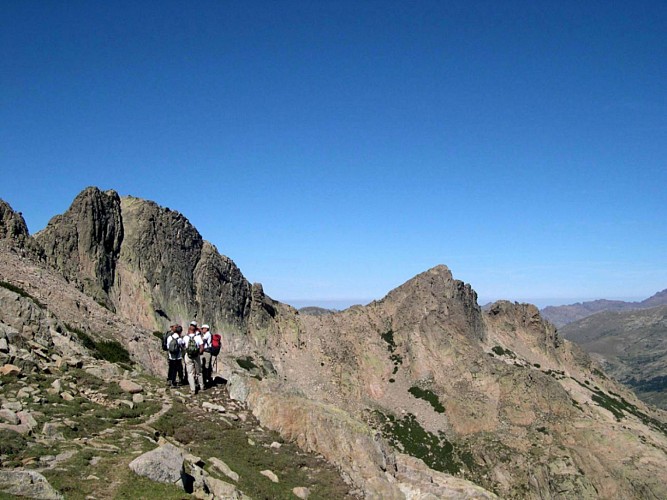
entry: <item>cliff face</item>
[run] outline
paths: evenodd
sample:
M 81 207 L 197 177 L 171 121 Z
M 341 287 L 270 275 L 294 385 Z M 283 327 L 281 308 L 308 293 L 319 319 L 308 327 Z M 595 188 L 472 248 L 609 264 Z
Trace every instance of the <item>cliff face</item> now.
M 113 191 L 103 192 L 95 188 L 88 188 L 77 196 L 67 212 L 52 219 L 46 228 L 33 237 L 41 245 L 47 262 L 70 282 L 74 284 L 83 291 L 108 307 L 113 306 L 108 295 L 115 283 L 115 271 L 123 236 L 123 227 L 120 206 L 120 199 L 117 193 Z
M 234 396 L 248 401 L 263 424 L 317 452 L 339 466 L 369 497 L 404 498 L 420 491 L 444 497 L 448 474 L 460 475 L 507 498 L 638 498 L 667 496 L 667 428 L 663 414 L 650 409 L 600 371 L 585 353 L 561 338 L 533 305 L 498 302 L 482 313 L 474 290 L 441 265 L 426 271 L 367 306 L 321 316 L 300 315 L 292 308 L 269 299 L 258 284 L 250 285 L 230 259 L 219 254 L 182 215 L 149 202 L 91 188 L 82 193 L 65 215 L 55 217 L 35 239 L 42 245 L 50 268 L 29 279 L 40 283 L 33 288 L 65 322 L 74 318 L 112 336 L 128 340 L 136 360 L 156 371 L 158 360 L 145 332 L 194 318 L 211 323 L 226 336 L 222 361 Z M 65 284 L 66 294 L 51 291 L 58 272 L 79 290 Z M 28 272 L 14 274 L 9 264 L 2 274 L 15 282 Z
M 209 322 L 228 332 L 247 333 L 248 324 L 265 325 L 270 312 L 270 299 L 265 297 L 260 287 L 252 288 L 232 260 L 218 253 L 181 214 L 159 206 L 155 203 L 130 197 L 121 198 L 113 191 L 103 192 L 96 188 L 88 188 L 81 193 L 66 212 L 53 218 L 44 230 L 35 235 L 35 239 L 44 249 L 47 263 L 80 289 L 108 308 L 146 329 L 163 330 L 172 322 L 186 323 L 193 319 Z

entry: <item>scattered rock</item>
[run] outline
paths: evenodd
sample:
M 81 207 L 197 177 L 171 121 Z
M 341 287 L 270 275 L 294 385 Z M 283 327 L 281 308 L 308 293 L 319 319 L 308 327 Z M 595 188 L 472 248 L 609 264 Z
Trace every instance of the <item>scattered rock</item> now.
M 74 400 L 74 396 L 70 393 L 66 391 L 60 394 L 60 397 L 64 400 L 69 402 Z
M 48 422 L 43 425 L 42 434 L 46 437 L 50 439 L 64 439 L 63 435 L 59 431 L 62 425 L 57 422 Z
M 9 346 L 7 341 L 6 338 L 2 337 L 4 338 L 0 338 L 0 352 L 7 353 L 9 352 Z
M 132 401 L 124 400 L 118 400 L 118 403 L 126 406 L 131 409 L 135 408 L 134 407 L 134 403 Z
M 236 482 L 239 480 L 239 475 L 228 467 L 228 465 L 223 461 L 214 457 L 210 457 L 209 461 L 213 467 L 217 469 L 229 478 Z
M 18 367 L 14 365 L 10 364 L 5 364 L 4 366 L 0 367 L 0 375 L 6 376 L 9 375 L 18 375 L 21 373 L 21 369 Z
M 65 361 L 68 366 L 76 368 L 82 368 L 83 366 L 83 361 L 79 359 L 75 358 L 69 358 L 65 360 Z
M 248 444 L 251 446 L 255 446 L 255 441 L 253 439 L 249 438 L 248 439 Z
M 27 411 L 22 411 L 15 413 L 20 420 L 21 425 L 27 426 L 31 430 L 37 426 L 37 422 L 33 416 Z
M 62 383 L 60 379 L 56 379 L 51 383 L 51 387 L 57 392 L 61 392 L 62 388 Z
M 297 487 L 293 488 L 292 493 L 297 497 L 303 500 L 309 499 L 308 498 L 310 494 L 310 490 L 308 488 L 304 487 Z
M 270 448 L 275 449 L 280 449 L 282 445 L 283 444 L 274 441 L 274 442 L 271 443 Z
M 23 399 L 27 398 L 31 396 L 31 392 L 26 388 L 22 388 L 18 391 L 17 396 L 17 398 L 22 399 Z
M 145 399 L 143 395 L 138 393 L 134 393 L 136 394 L 133 394 L 132 401 L 133 403 L 138 404 L 144 403 Z
M 143 390 L 142 386 L 130 380 L 124 379 L 119 382 L 120 388 L 124 391 L 131 394 L 141 393 Z
M 0 470 L 0 491 L 7 494 L 43 500 L 58 500 L 64 497 L 54 489 L 48 482 L 45 477 L 37 472 L 28 470 Z
M 235 373 L 229 377 L 227 386 L 230 398 L 234 400 L 244 402 L 247 400 L 249 393 L 249 389 L 246 377 L 241 376 Z
M 226 409 L 221 405 L 215 404 L 208 402 L 204 402 L 202 405 L 203 408 L 207 410 L 216 411 L 221 413 L 225 413 Z
M 206 479 L 206 484 L 214 499 L 222 499 L 239 500 L 249 498 L 242 494 L 234 485 L 209 476 Z
M 277 483 L 279 482 L 277 475 L 273 472 L 269 470 L 262 470 L 264 471 L 260 471 L 260 474 L 270 479 L 272 482 Z
M 11 410 L 15 412 L 21 411 L 23 407 L 21 403 L 17 401 L 7 401 L 2 404 L 2 408 Z
M 15 412 L 9 409 L 4 408 L 0 410 L 0 419 L 11 425 L 16 425 L 20 423 L 19 417 L 15 413 Z
M 184 456 L 182 450 L 171 444 L 166 444 L 141 455 L 132 461 L 128 466 L 137 474 L 146 477 L 154 481 L 164 483 L 176 483 L 181 480 L 184 473 Z

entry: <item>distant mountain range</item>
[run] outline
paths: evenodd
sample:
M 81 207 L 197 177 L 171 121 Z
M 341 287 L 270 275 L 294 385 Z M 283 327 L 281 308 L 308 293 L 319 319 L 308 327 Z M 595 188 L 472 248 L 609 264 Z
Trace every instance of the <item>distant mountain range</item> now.
M 582 302 L 560 306 L 549 306 L 541 309 L 541 315 L 558 327 L 574 322 L 600 312 L 609 311 L 618 312 L 645 309 L 667 304 L 667 288 L 642 301 L 631 302 L 616 300 L 608 300 L 604 299 Z
M 598 359 L 605 366 L 605 371 L 634 390 L 638 397 L 647 402 L 663 408 L 667 408 L 667 305 L 661 305 L 656 307 L 622 312 L 610 311 L 601 312 L 564 326 L 558 332 L 566 338 L 579 344 L 590 354 Z M 650 301 L 655 296 L 642 303 Z

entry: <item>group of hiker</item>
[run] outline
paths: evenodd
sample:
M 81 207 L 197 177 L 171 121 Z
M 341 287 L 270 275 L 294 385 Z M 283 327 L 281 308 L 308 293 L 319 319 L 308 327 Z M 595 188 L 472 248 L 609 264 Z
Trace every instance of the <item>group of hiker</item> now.
M 191 321 L 188 327 L 188 331 L 184 333 L 182 326 L 175 324 L 170 326 L 170 330 L 164 334 L 162 347 L 168 354 L 168 383 L 172 388 L 177 386 L 177 376 L 180 385 L 185 385 L 186 378 L 189 385 L 191 394 L 195 394 L 200 390 L 210 387 L 213 382 L 212 376 L 214 363 L 220 350 L 221 340 L 220 334 L 211 334 L 209 325 L 205 324 L 199 328 L 197 321 Z

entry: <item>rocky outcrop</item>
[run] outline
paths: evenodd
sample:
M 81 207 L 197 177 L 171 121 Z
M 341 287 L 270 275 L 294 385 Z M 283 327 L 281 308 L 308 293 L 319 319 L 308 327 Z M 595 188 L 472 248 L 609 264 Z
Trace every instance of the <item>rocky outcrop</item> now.
M 144 476 L 153 481 L 170 484 L 179 483 L 182 481 L 185 475 L 184 460 L 184 454 L 182 450 L 171 444 L 167 443 L 141 455 L 132 461 L 129 465 L 130 469 L 140 476 Z
M 76 284 L 83 291 L 108 307 L 112 305 L 108 296 L 115 282 L 115 270 L 123 238 L 123 228 L 119 195 L 114 191 L 103 192 L 96 188 L 88 188 L 79 194 L 66 212 L 51 219 L 46 228 L 33 236 L 44 250 L 47 262 L 56 269 L 69 281 Z
M 0 470 L 0 492 L 19 497 L 24 497 L 42 500 L 59 500 L 64 497 L 55 490 L 41 474 L 35 471 L 9 470 Z
M 15 212 L 9 204 L 2 200 L 0 200 L 0 240 L 10 240 L 19 246 L 23 246 L 28 238 L 29 238 L 28 229 L 24 219 L 20 213 Z
M 226 332 L 247 333 L 250 317 L 254 313 L 253 323 L 265 328 L 271 316 L 271 302 L 263 293 L 260 287 L 254 288 L 245 279 L 236 265 L 202 237 L 183 215 L 151 202 L 131 197 L 120 198 L 116 192 L 87 188 L 75 200 L 66 212 L 53 218 L 45 229 L 36 234 L 35 239 L 43 246 L 48 264 L 101 304 L 147 330 L 161 330 L 175 322 L 184 324 L 193 319 L 205 321 Z

